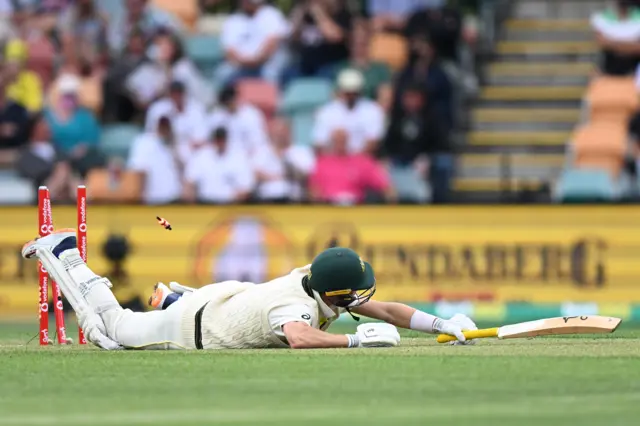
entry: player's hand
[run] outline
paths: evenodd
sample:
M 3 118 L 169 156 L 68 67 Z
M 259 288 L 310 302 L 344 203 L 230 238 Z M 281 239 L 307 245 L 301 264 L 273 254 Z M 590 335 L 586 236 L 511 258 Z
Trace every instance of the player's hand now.
M 446 320 L 438 318 L 434 321 L 433 328 L 434 332 L 438 333 L 447 334 L 456 337 L 458 342 L 465 342 L 466 339 L 463 333 L 463 329 L 461 325 L 457 322 L 450 320 Z
M 120 350 L 124 348 L 121 345 L 111 339 L 107 336 L 100 332 L 97 328 L 93 328 L 85 335 L 86 339 L 95 345 L 103 349 L 110 350 Z
M 400 336 L 395 326 L 385 323 L 366 323 L 358 326 L 355 336 L 358 341 L 358 347 L 393 347 L 398 345 L 400 341 Z
M 472 330 L 476 330 L 478 329 L 475 323 L 468 316 L 458 313 L 448 320 L 460 326 L 463 331 Z M 463 342 L 459 341 L 454 341 L 448 343 L 451 345 L 472 345 L 476 343 L 476 339 L 471 339 Z

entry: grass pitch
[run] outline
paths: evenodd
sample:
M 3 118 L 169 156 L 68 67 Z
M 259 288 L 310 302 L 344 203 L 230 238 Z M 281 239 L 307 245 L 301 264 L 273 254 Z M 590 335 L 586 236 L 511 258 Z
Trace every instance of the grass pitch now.
M 435 344 L 433 337 L 406 332 L 401 347 L 389 349 L 315 350 L 306 351 L 270 350 L 203 352 L 108 352 L 78 346 L 39 348 L 36 341 L 24 346 L 38 326 L 0 325 L 0 425 L 141 425 L 145 424 L 214 425 L 438 425 L 516 425 L 520 426 L 539 425 L 637 425 L 640 411 L 640 329 L 621 327 L 613 336 L 522 339 L 508 341 L 484 340 L 475 346 L 457 347 Z M 344 333 L 354 327 L 339 325 L 331 331 Z

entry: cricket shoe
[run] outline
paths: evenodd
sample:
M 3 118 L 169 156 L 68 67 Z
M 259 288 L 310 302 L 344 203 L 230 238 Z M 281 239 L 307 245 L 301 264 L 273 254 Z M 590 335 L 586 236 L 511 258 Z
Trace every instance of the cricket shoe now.
M 158 282 L 154 287 L 154 291 L 148 300 L 148 304 L 152 309 L 157 310 L 161 310 L 166 308 L 165 303 L 170 295 L 175 294 L 171 289 L 161 282 Z
M 48 235 L 43 237 L 39 237 L 26 243 L 23 247 L 21 253 L 23 258 L 30 259 L 34 257 L 38 249 L 47 249 L 53 252 L 56 257 L 66 250 L 72 249 L 77 247 L 76 231 L 71 228 L 66 228 L 55 231 Z

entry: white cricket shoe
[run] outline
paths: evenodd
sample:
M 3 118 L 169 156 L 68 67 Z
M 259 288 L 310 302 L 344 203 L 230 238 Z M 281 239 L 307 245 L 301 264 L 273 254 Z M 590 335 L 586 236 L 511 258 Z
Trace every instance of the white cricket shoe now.
M 57 256 L 63 251 L 69 249 L 76 248 L 77 244 L 76 235 L 76 231 L 71 228 L 65 228 L 52 232 L 51 234 L 44 237 L 39 237 L 26 243 L 23 247 L 21 253 L 23 258 L 30 259 L 34 257 L 38 249 L 48 249 L 53 252 Z

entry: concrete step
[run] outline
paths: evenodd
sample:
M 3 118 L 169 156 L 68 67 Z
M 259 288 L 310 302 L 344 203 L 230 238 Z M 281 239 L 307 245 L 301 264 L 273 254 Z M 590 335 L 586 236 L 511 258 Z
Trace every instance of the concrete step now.
M 580 102 L 585 92 L 585 88 L 580 86 L 539 87 L 505 86 L 489 86 L 481 89 L 480 97 L 480 101 L 533 101 L 537 102 L 542 101 L 569 101 Z
M 563 62 L 497 62 L 488 66 L 485 71 L 485 81 L 488 85 L 499 86 L 586 86 L 595 69 L 594 62 L 573 62 L 569 63 Z
M 599 50 L 598 46 L 592 41 L 560 41 L 556 42 L 542 41 L 500 41 L 496 47 L 496 52 L 500 55 L 561 55 L 565 56 L 576 55 L 594 55 L 598 54 Z
M 593 13 L 604 9 L 610 3 L 606 0 L 519 0 L 514 3 L 512 10 L 512 16 L 522 19 L 537 19 L 562 20 L 587 19 Z
M 506 160 L 513 168 L 560 168 L 564 166 L 565 158 L 565 154 L 536 154 L 528 153 L 506 154 L 462 154 L 459 158 L 458 163 L 458 167 L 470 169 L 489 168 L 501 168 Z
M 557 122 L 564 123 L 566 122 L 575 124 L 580 118 L 580 110 L 575 108 L 553 109 L 522 108 L 518 109 L 478 108 L 472 112 L 472 119 L 477 122 L 525 122 L 546 123 Z
M 469 146 L 484 147 L 519 147 L 523 148 L 540 146 L 545 147 L 551 147 L 559 149 L 564 149 L 564 147 L 571 136 L 572 131 L 474 131 L 470 131 L 467 139 Z
M 488 73 L 498 76 L 509 76 L 520 75 L 545 77 L 564 76 L 588 76 L 594 73 L 596 69 L 593 63 L 588 61 L 567 63 L 553 62 L 505 62 L 495 62 L 487 67 Z
M 580 110 L 575 108 L 555 109 L 521 108 L 508 109 L 498 108 L 477 108 L 472 113 L 472 129 L 480 131 L 571 131 L 579 119 L 580 114 Z
M 527 179 L 530 178 L 543 179 L 549 176 L 555 176 L 559 174 L 564 165 L 565 159 L 563 154 L 538 154 L 524 153 L 522 154 L 465 154 L 460 157 L 457 164 L 457 176 L 468 178 L 498 178 L 505 175 L 517 178 Z
M 588 19 L 510 19 L 505 22 L 505 29 L 508 31 L 540 31 L 571 32 L 583 32 L 590 31 L 591 29 Z
M 520 191 L 524 190 L 539 191 L 552 180 L 538 179 L 525 179 L 513 178 L 509 180 L 502 178 L 455 178 L 453 186 L 453 190 L 460 192 L 500 192 L 512 190 L 513 191 Z

